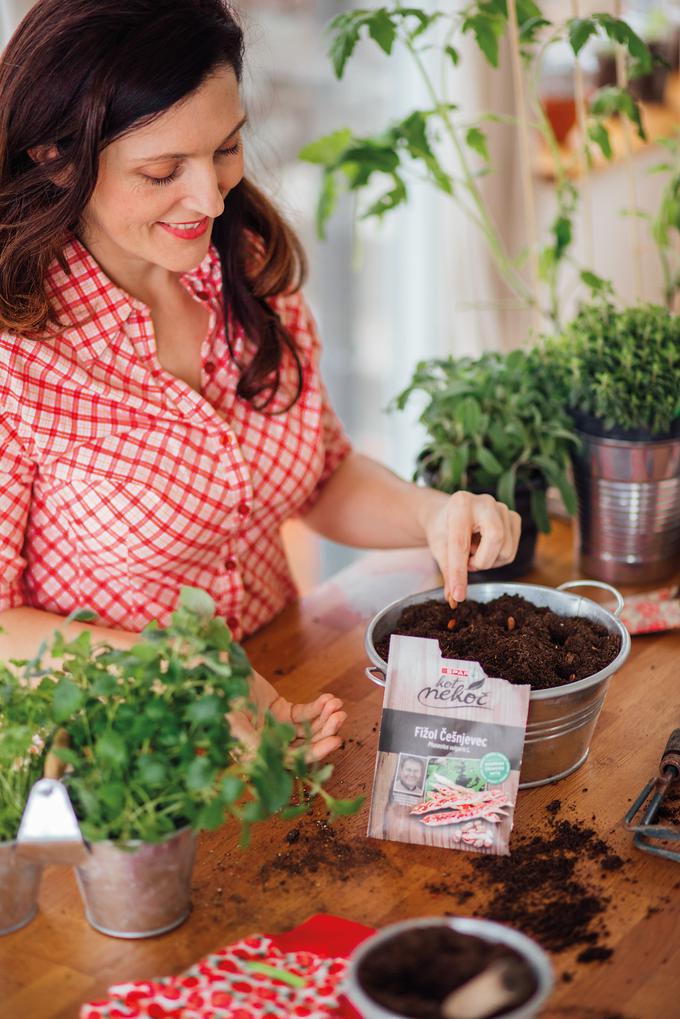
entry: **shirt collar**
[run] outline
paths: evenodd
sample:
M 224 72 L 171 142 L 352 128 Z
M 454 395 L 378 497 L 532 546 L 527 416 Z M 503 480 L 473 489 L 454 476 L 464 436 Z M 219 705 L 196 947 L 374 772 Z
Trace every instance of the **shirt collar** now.
M 62 326 L 60 331 L 78 351 L 82 360 L 87 363 L 99 358 L 125 325 L 133 310 L 148 314 L 147 306 L 114 284 L 88 250 L 76 237 L 72 236 L 64 247 L 63 256 L 66 270 L 56 261 L 51 265 L 46 278 L 46 292 L 57 319 Z M 180 277 L 181 283 L 200 300 L 210 301 L 219 291 L 219 257 L 212 244 L 199 266 Z

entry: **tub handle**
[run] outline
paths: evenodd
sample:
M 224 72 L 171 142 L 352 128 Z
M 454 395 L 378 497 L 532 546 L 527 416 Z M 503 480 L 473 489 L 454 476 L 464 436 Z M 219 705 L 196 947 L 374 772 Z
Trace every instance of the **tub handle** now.
M 383 670 L 378 667 L 367 667 L 365 671 L 367 678 L 377 685 L 384 688 L 386 684 L 386 678 Z
M 596 587 L 608 591 L 614 598 L 616 602 L 616 606 L 613 612 L 614 616 L 618 618 L 624 606 L 624 598 L 618 590 L 608 583 L 595 580 L 577 580 L 575 581 L 569 581 L 562 584 L 557 587 L 557 591 L 568 591 L 574 588 L 589 587 Z

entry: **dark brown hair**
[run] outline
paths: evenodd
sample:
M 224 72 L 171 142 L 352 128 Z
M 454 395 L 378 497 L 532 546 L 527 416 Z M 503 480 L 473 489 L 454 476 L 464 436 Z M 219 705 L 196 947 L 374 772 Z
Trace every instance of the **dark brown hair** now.
M 44 289 L 47 270 L 56 258 L 65 269 L 63 251 L 70 235 L 75 232 L 96 185 L 100 153 L 113 139 L 154 118 L 196 90 L 219 67 L 230 66 L 240 82 L 243 58 L 243 34 L 226 0 L 38 0 L 17 29 L 0 61 L 0 326 L 36 337 L 58 324 Z M 298 376 L 296 399 L 301 391 L 302 371 L 295 344 L 267 299 L 300 288 L 306 272 L 304 253 L 295 235 L 265 196 L 245 179 L 228 194 L 224 212 L 214 223 L 212 239 L 220 255 L 226 308 L 256 346 L 252 361 L 243 366 L 237 393 L 264 409 L 276 394 L 286 349 L 294 357 Z M 35 162 L 27 153 L 36 146 L 55 146 L 58 154 L 48 162 Z M 253 260 L 253 243 L 259 256 Z

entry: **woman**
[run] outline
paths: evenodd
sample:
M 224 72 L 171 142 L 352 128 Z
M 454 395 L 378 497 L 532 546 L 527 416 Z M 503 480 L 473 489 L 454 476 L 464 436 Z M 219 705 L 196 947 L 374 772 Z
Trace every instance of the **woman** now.
M 295 596 L 278 531 L 284 519 L 300 515 L 318 534 L 363 548 L 429 545 L 442 570 L 449 598 L 465 597 L 467 571 L 509 562 L 516 552 L 520 519 L 488 496 L 446 495 L 413 487 L 353 450 L 328 403 L 318 370 L 319 346 L 312 320 L 300 292 L 305 262 L 299 243 L 263 194 L 243 176 L 242 34 L 225 0 L 39 0 L 19 26 L 0 62 L 0 411 L 0 626 L 0 658 L 28 655 L 79 604 L 95 609 L 103 625 L 94 635 L 125 647 L 151 618 L 166 621 L 183 583 L 207 589 L 238 638 L 260 627 Z M 309 705 L 290 705 L 259 676 L 254 687 L 257 700 L 283 718 L 311 722 L 319 758 L 338 745 L 343 705 L 328 693 Z

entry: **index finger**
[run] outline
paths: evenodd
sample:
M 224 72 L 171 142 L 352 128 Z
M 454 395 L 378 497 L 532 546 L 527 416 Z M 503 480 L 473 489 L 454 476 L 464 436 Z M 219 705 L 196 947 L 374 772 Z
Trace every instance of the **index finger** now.
M 453 599 L 458 602 L 465 600 L 467 593 L 468 569 L 473 519 L 470 498 L 457 500 L 450 504 L 447 523 L 448 587 Z

